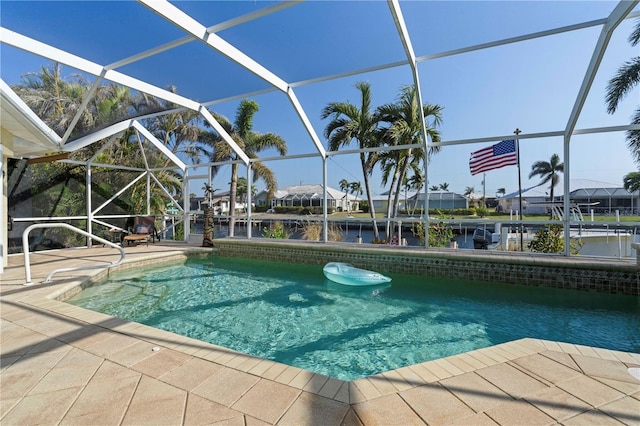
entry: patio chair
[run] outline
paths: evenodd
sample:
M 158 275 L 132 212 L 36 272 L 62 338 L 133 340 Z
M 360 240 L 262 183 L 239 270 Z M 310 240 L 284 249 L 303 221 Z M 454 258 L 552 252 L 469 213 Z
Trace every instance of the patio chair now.
M 134 220 L 133 232 L 130 233 L 124 236 L 123 241 L 126 241 L 128 245 L 134 242 L 137 243 L 146 242 L 148 247 L 149 238 L 154 244 L 157 237 L 159 239 L 155 226 L 155 216 L 136 216 Z

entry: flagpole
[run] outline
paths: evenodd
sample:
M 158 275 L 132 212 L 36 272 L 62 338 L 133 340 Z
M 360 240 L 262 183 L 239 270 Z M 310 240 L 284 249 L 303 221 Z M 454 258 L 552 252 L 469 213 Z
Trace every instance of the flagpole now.
M 483 202 L 483 206 L 481 207 L 485 208 L 487 207 L 486 204 L 486 173 L 483 173 L 483 178 L 482 182 L 483 186 L 483 196 L 482 200 Z
M 518 127 L 514 132 L 516 135 L 516 148 L 517 158 L 518 178 L 519 192 L 518 190 L 519 196 L 519 209 L 520 231 L 520 251 L 523 251 L 524 248 L 523 243 L 523 226 L 522 222 L 523 218 L 522 209 L 523 211 L 522 196 L 521 173 L 520 161 L 519 144 L 519 139 L 518 135 L 522 132 Z

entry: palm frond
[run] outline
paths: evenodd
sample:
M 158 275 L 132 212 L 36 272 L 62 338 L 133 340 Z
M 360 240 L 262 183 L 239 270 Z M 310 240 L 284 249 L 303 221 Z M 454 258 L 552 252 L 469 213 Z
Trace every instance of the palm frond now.
M 614 77 L 609 82 L 607 86 L 606 93 L 607 112 L 611 114 L 615 112 L 619 104 L 622 100 L 640 81 L 640 56 L 632 59 L 621 66 Z
M 638 19 L 637 19 L 635 23 L 635 27 L 629 37 L 629 42 L 630 42 L 632 46 L 636 46 L 640 41 L 640 18 Z
M 628 130 L 626 133 L 627 144 L 631 152 L 635 163 L 640 166 L 640 130 Z M 635 112 L 631 124 L 640 125 L 640 107 Z

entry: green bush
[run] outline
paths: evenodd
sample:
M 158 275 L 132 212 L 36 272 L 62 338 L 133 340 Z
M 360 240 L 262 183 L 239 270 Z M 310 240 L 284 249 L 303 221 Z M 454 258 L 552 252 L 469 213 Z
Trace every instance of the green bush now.
M 262 236 L 265 238 L 280 239 L 289 239 L 289 235 L 288 231 L 282 223 L 278 221 L 275 221 L 268 227 L 263 228 Z
M 312 214 L 315 215 L 319 215 L 323 214 L 323 206 L 277 206 L 274 209 L 275 213 L 281 214 L 304 215 L 308 215 Z M 332 214 L 335 210 L 335 207 L 327 207 L 328 214 Z
M 476 215 L 476 208 L 470 207 L 471 208 L 448 209 L 441 209 L 429 208 L 429 216 L 443 216 L 447 217 L 454 216 L 472 216 Z M 412 215 L 423 215 L 424 209 L 422 208 L 418 208 L 412 211 Z M 402 210 L 401 213 L 405 214 L 409 213 L 405 210 Z
M 541 253 L 562 253 L 564 250 L 564 234 L 562 225 L 554 224 L 552 225 L 546 225 L 535 234 L 534 239 L 529 245 L 530 251 Z M 572 240 L 570 243 L 570 252 L 573 254 L 577 254 L 583 244 Z
M 299 214 L 304 208 L 301 206 L 276 206 L 274 209 L 276 213 L 283 214 Z
M 442 222 L 438 222 L 429 226 L 429 247 L 447 247 L 453 238 L 453 231 L 451 227 Z M 425 234 L 424 230 L 425 228 L 424 223 L 420 222 L 421 223 L 415 223 L 413 227 L 413 232 L 420 240 L 421 245 L 425 245 Z
M 489 211 L 487 208 L 481 207 L 479 207 L 475 209 L 476 211 L 476 215 L 480 217 L 485 217 L 489 215 Z

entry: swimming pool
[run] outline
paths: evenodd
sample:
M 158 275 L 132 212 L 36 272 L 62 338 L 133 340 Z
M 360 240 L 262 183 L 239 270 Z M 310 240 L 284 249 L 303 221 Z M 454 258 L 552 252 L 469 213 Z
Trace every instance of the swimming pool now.
M 332 283 L 324 278 L 321 266 L 281 263 L 219 257 L 190 258 L 183 264 L 171 264 L 153 269 L 117 272 L 109 280 L 85 290 L 68 301 L 72 304 L 212 343 L 245 353 L 291 365 L 344 380 L 351 380 L 393 369 L 526 337 L 547 339 L 640 353 L 640 301 L 636 297 L 426 277 L 413 275 L 389 274 L 393 279 L 391 286 L 354 288 Z

